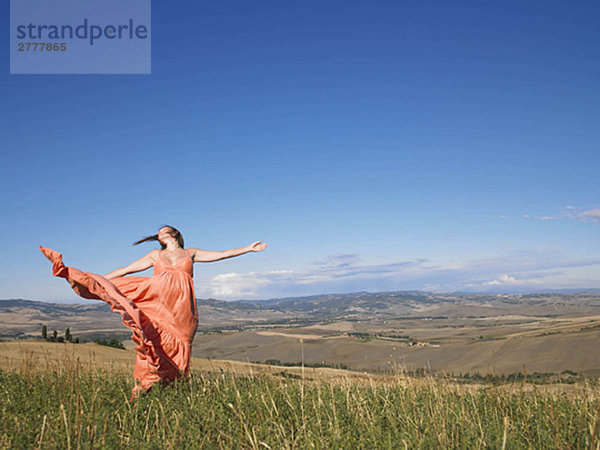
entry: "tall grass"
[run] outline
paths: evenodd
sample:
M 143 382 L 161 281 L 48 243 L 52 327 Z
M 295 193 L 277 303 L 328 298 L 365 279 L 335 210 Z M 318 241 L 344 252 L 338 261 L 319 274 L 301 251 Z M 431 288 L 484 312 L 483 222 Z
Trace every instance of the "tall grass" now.
M 597 387 L 585 383 L 575 395 L 517 388 L 511 392 L 498 387 L 467 389 L 427 378 L 415 379 L 399 373 L 385 381 L 340 379 L 327 381 L 290 378 L 269 374 L 195 373 L 189 378 L 165 387 L 157 386 L 133 404 L 128 401 L 133 383 L 130 373 L 103 370 L 81 370 L 75 362 L 71 367 L 43 371 L 31 370 L 25 363 L 19 372 L 0 371 L 0 447 L 5 448 L 252 448 L 260 449 L 301 448 L 596 448 L 600 445 L 600 406 Z

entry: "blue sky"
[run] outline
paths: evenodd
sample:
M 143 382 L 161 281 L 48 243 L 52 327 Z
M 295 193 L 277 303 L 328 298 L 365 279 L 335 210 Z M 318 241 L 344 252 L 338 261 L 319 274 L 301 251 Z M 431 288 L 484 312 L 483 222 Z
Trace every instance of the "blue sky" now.
M 72 301 L 78 299 L 64 280 L 52 278 L 49 263 L 36 247 L 41 244 L 63 253 L 66 264 L 101 275 L 131 262 L 155 247 L 151 244 L 134 247 L 130 244 L 168 222 L 181 230 L 188 246 L 215 251 L 241 247 L 259 239 L 269 244 L 267 250 L 213 263 L 195 264 L 195 282 L 198 298 L 253 299 L 337 292 L 419 289 L 504 292 L 576 288 L 600 288 L 600 185 L 600 121 L 600 7 L 597 2 L 354 2 L 200 2 L 152 3 L 152 75 L 9 75 L 8 52 L 0 54 L 4 69 L 0 75 L 1 104 L 0 230 L 4 237 L 0 273 L 0 297 Z M 5 19 L 1 36 L 7 49 L 9 22 Z M 9 18 L 8 2 L 2 2 L 2 15 Z

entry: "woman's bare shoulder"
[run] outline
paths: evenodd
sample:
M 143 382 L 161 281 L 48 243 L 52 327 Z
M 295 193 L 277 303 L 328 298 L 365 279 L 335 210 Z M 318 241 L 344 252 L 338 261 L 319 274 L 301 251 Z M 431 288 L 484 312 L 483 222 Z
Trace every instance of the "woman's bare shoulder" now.
M 160 254 L 160 250 L 157 249 L 153 249 L 155 250 L 152 250 L 145 255 L 145 258 L 150 258 L 154 263 L 157 260 Z
M 196 256 L 200 254 L 203 250 L 202 250 L 198 248 L 186 248 L 185 250 L 190 257 L 194 260 L 196 259 Z

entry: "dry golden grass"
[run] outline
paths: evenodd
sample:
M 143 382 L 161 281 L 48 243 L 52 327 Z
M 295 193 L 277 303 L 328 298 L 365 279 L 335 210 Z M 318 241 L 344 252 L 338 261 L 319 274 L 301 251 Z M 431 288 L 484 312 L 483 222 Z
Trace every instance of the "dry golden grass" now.
M 133 347 L 123 350 L 91 343 L 78 344 L 66 343 L 55 343 L 42 340 L 15 340 L 11 341 L 0 342 L 0 366 L 7 371 L 26 371 L 37 372 L 47 370 L 59 371 L 61 367 L 72 367 L 74 363 L 84 370 L 104 369 L 121 372 L 132 372 L 136 356 Z M 378 375 L 328 368 L 290 367 L 274 366 L 237 361 L 197 358 L 191 357 L 191 370 L 204 373 L 213 372 L 232 372 L 238 374 L 275 374 L 284 371 L 289 374 L 299 376 L 303 374 L 306 379 L 377 379 Z
M 7 371 L 13 371 L 22 370 L 24 364 L 28 366 L 34 371 L 49 370 L 54 370 L 62 365 L 69 366 L 74 362 L 79 364 L 83 370 L 88 369 L 102 368 L 120 371 L 132 371 L 135 359 L 134 352 L 127 350 L 121 350 L 92 343 L 73 344 L 69 343 L 55 343 L 42 340 L 17 340 L 0 342 L 0 366 Z
M 242 376 L 275 375 L 285 378 L 294 378 L 311 384 L 325 382 L 346 386 L 354 385 L 363 386 L 443 386 L 445 390 L 458 393 L 475 392 L 481 389 L 511 393 L 539 392 L 558 395 L 563 393 L 571 397 L 591 394 L 588 383 L 535 385 L 530 383 L 518 382 L 492 385 L 477 383 L 457 383 L 449 377 L 437 376 L 414 377 L 409 375 L 403 366 L 395 366 L 392 374 L 379 374 L 330 368 L 317 368 L 297 366 L 276 366 L 228 360 L 196 358 L 191 358 L 191 372 L 198 374 L 210 374 L 229 373 Z M 43 340 L 17 340 L 0 342 L 0 367 L 7 372 L 16 372 L 29 376 L 42 372 L 67 373 L 75 368 L 79 371 L 118 373 L 126 376 L 132 374 L 136 355 L 131 342 L 128 349 L 123 350 L 91 343 L 80 344 L 47 342 Z
M 542 392 L 522 383 L 506 386 L 460 386 L 426 377 L 416 378 L 406 376 L 402 371 L 390 376 L 358 376 L 352 379 L 349 372 L 327 369 L 322 372 L 339 375 L 326 379 L 309 379 L 307 368 L 285 368 L 287 372 L 300 369 L 300 378 L 290 378 L 257 372 L 259 365 L 205 360 L 210 373 L 199 367 L 190 379 L 166 388 L 155 388 L 132 405 L 127 399 L 132 383 L 123 373 L 103 370 L 100 357 L 113 361 L 116 355 L 132 355 L 131 351 L 80 345 L 55 344 L 38 341 L 3 343 L 2 349 L 14 359 L 21 357 L 20 373 L 0 371 L 0 385 L 5 396 L 0 413 L 0 448 L 253 448 L 504 448 L 597 448 L 600 444 L 600 392 L 596 386 L 585 384 L 579 387 L 579 392 L 566 396 L 558 392 Z M 96 365 L 85 365 L 80 356 L 96 357 Z

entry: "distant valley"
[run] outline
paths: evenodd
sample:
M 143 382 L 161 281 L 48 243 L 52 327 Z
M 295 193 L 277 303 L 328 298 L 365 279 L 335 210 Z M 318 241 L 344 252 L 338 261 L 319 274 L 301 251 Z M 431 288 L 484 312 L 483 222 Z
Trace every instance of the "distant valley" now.
M 561 373 L 567 371 L 600 376 L 600 351 L 597 344 L 600 334 L 600 293 L 504 294 L 500 295 L 440 294 L 412 291 L 398 292 L 332 294 L 293 298 L 228 302 L 212 299 L 198 299 L 200 321 L 192 352 L 195 357 L 244 361 L 267 361 L 341 366 L 360 371 L 383 372 L 403 368 L 409 370 L 421 369 L 456 374 L 470 372 L 507 374 L 519 371 Z M 40 336 L 42 324 L 61 333 L 68 327 L 73 335 L 85 340 L 94 338 L 119 337 L 131 348 L 130 333 L 105 303 L 92 301 L 82 304 L 61 304 L 16 299 L 0 301 L 0 337 L 4 339 L 23 339 Z

